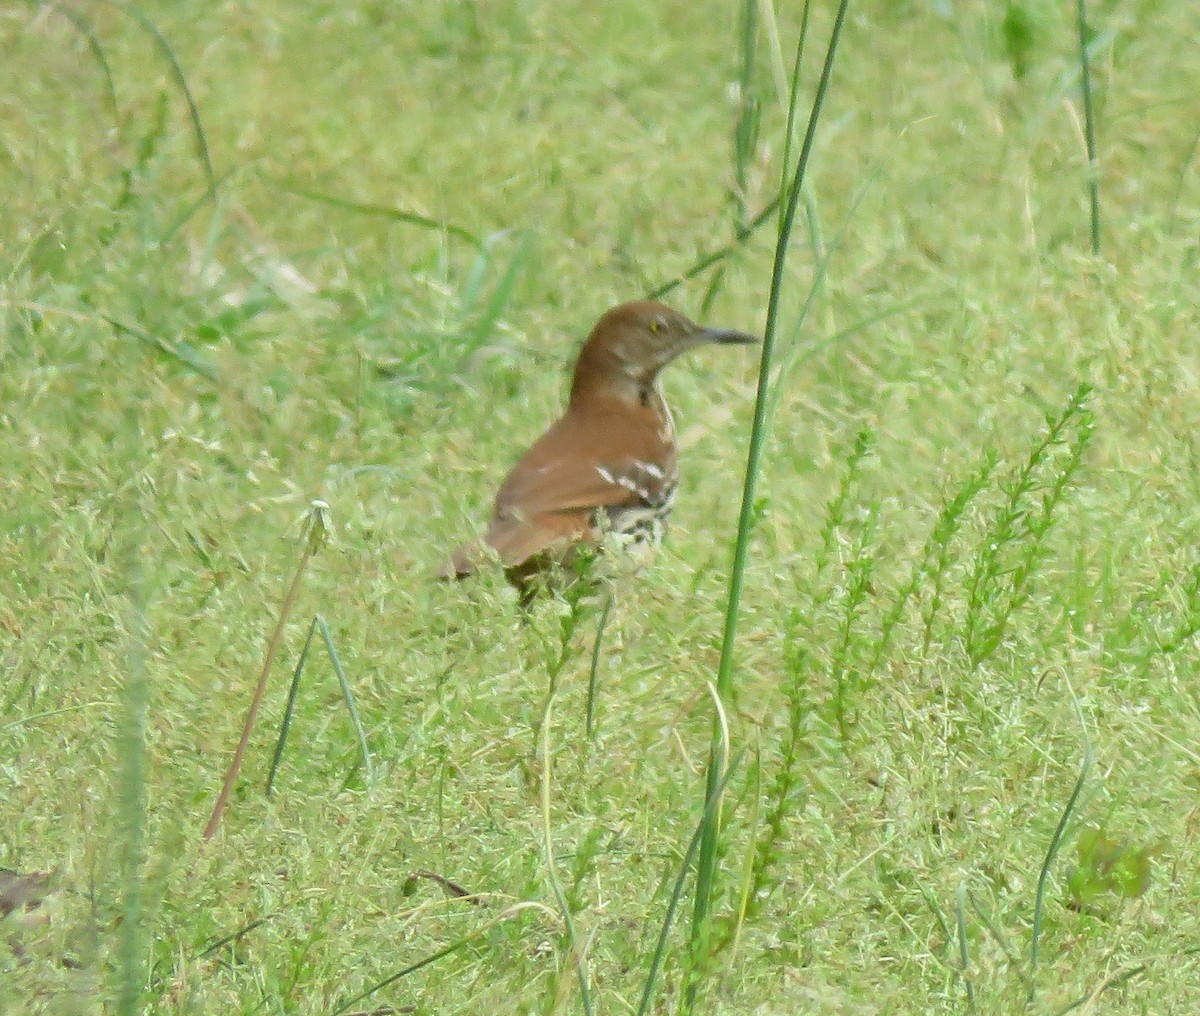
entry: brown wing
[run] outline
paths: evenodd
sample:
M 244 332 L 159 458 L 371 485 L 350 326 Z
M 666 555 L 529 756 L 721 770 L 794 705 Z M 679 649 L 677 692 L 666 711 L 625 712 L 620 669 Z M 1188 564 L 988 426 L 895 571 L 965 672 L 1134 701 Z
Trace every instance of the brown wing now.
M 493 519 L 483 539 L 460 546 L 443 566 L 439 574 L 444 579 L 462 578 L 473 574 L 489 555 L 489 548 L 495 553 L 506 568 L 515 567 L 557 544 L 572 544 L 588 538 L 592 529 L 590 512 L 553 514 L 539 517 L 527 523 L 520 523 L 515 520 Z
M 569 414 L 557 422 L 518 462 L 496 496 L 493 516 L 481 543 L 493 549 L 506 569 L 514 567 L 559 544 L 567 544 L 595 538 L 594 518 L 596 510 L 653 505 L 674 482 L 674 449 L 671 432 L 663 429 L 661 421 L 647 412 L 647 419 L 632 417 L 624 406 L 619 414 L 591 413 L 587 418 Z M 469 575 L 484 552 L 478 543 L 461 547 L 442 571 L 448 577 Z
M 494 550 L 505 568 L 515 567 L 557 546 L 565 547 L 591 539 L 593 531 L 591 511 L 558 512 L 528 517 L 493 517 L 481 542 Z

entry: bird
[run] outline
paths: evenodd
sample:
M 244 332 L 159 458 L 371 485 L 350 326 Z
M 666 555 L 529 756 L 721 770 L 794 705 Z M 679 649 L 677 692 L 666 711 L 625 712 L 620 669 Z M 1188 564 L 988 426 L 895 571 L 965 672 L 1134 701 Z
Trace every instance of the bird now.
M 565 412 L 524 454 L 508 474 L 495 497 L 490 521 L 482 538 L 460 546 L 443 565 L 438 575 L 447 581 L 469 576 L 490 559 L 497 559 L 512 583 L 525 590 L 538 576 L 573 565 L 582 554 L 615 542 L 624 554 L 644 554 L 660 543 L 675 499 L 678 480 L 675 427 L 659 381 L 664 368 L 684 352 L 704 344 L 757 344 L 758 337 L 733 329 L 702 326 L 657 301 L 634 301 L 615 306 L 600 317 L 578 352 Z

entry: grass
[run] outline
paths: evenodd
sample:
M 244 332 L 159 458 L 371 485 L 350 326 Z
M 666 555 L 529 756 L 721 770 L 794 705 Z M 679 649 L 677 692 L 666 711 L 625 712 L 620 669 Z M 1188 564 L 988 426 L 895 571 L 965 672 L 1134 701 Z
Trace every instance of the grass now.
M 693 982 L 698 1012 L 1192 1012 L 1200 1001 L 1197 645 L 1200 611 L 1197 325 L 1196 24 L 1188 5 L 1135 0 L 1086 7 L 1104 248 L 1094 256 L 1075 6 L 857 2 L 850 7 L 781 295 L 778 361 L 785 365 L 758 481 L 735 651 L 721 833 L 704 955 L 686 945 L 715 680 L 755 377 L 750 357 L 698 352 L 666 377 L 683 440 L 684 483 L 667 545 L 636 588 L 619 591 L 593 666 L 596 613 L 547 599 L 526 616 L 496 576 L 451 586 L 427 581 L 445 553 L 479 526 L 503 469 L 559 408 L 575 342 L 607 306 L 683 277 L 668 300 L 713 322 L 753 329 L 764 325 L 787 110 L 774 46 L 795 47 L 801 10 L 763 4 L 755 19 L 717 4 L 531 5 L 218 5 L 201 21 L 166 6 L 18 6 L 0 15 L 5 123 L 0 170 L 0 867 L 56 873 L 48 923 L 0 917 L 0 1012 L 313 1013 L 416 1007 L 415 1012 L 584 1012 L 617 1013 L 679 1011 Z M 295 522 L 315 499 L 329 504 L 333 542 L 309 561 L 284 628 L 242 772 L 212 841 L 203 839 L 300 551 Z M 270 799 L 263 790 L 301 649 L 318 613 L 337 652 L 311 651 Z M 814 4 L 800 109 L 806 110 L 833 10 Z M 719 278 L 689 268 L 728 245 Z M 345 688 L 363 727 L 374 776 L 369 780 Z

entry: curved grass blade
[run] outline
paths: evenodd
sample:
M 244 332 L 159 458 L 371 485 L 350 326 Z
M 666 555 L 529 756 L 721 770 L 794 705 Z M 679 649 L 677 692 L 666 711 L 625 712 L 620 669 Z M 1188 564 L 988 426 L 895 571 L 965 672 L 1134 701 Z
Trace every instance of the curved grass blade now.
M 966 885 L 964 884 L 959 887 L 956 904 L 956 937 L 958 941 L 960 969 L 961 976 L 965 986 L 969 1012 L 974 1014 L 977 1010 L 974 986 L 969 974 L 970 964 L 969 944 L 965 911 Z
M 1028 1004 L 1032 1006 L 1036 997 L 1036 976 L 1039 957 L 1039 948 L 1046 887 L 1050 867 L 1060 847 L 1066 827 L 1084 785 L 1094 759 L 1092 746 L 1089 739 L 1085 739 L 1085 751 L 1078 778 L 1053 835 L 1039 874 L 1035 899 L 1030 946 Z
M 353 1006 L 386 987 L 423 968 L 460 950 L 485 934 L 494 927 L 529 909 L 546 910 L 542 905 L 529 902 L 517 903 L 486 923 L 449 945 L 423 958 L 378 982 L 330 1010 L 328 1016 L 341 1016 Z
M 203 206 L 213 200 L 216 193 L 224 183 L 236 174 L 242 167 L 236 166 L 228 169 L 217 178 L 213 185 L 213 189 L 202 194 L 183 209 L 168 225 L 163 231 L 158 241 L 159 246 L 166 246 Z
M 479 316 L 463 336 L 463 352 L 460 361 L 464 361 L 480 349 L 490 336 L 495 326 L 508 306 L 530 248 L 530 235 L 528 231 L 522 234 L 516 249 L 504 272 Z
M 1149 964 L 1138 964 L 1127 970 L 1118 972 L 1110 977 L 1096 989 L 1055 1012 L 1054 1016 L 1063 1016 L 1087 1005 L 1091 1010 L 1097 998 L 1110 989 L 1117 987 L 1142 974 L 1149 968 Z
M 1198 128 L 1176 174 L 1176 182 L 1168 214 L 1168 228 L 1173 230 L 1178 214 L 1179 206 L 1185 183 L 1188 178 L 1188 170 L 1197 153 L 1200 152 L 1200 130 Z
M 208 196 L 214 195 L 217 187 L 216 177 L 211 160 L 207 139 L 197 104 L 182 68 L 170 44 L 152 20 L 139 7 L 117 0 L 98 0 L 120 11 L 138 23 L 154 40 L 158 48 L 168 62 L 172 76 L 183 94 L 187 105 L 193 133 L 206 181 Z
M 91 53 L 100 67 L 104 78 L 106 95 L 115 123 L 119 122 L 120 114 L 114 79 L 107 57 L 91 24 L 82 14 L 63 4 L 52 4 L 51 9 L 56 11 L 72 24 L 83 37 Z
M 102 313 L 101 318 L 118 332 L 128 335 L 157 350 L 194 373 L 214 383 L 218 380 L 217 371 L 185 343 L 172 344 L 139 328 L 123 323 L 116 319 Z
M 781 204 L 782 196 L 777 194 L 771 201 L 742 227 L 737 228 L 734 241 L 700 256 L 691 266 L 675 277 L 646 293 L 646 299 L 654 300 L 659 299 L 686 283 L 696 278 L 709 269 L 727 259 L 743 246 L 750 237 L 765 223 L 769 220 Z
M 377 216 L 435 231 L 444 232 L 468 243 L 482 252 L 486 245 L 478 236 L 459 226 L 406 210 L 368 202 L 359 202 L 290 185 L 280 182 L 280 189 L 297 197 L 355 213 Z

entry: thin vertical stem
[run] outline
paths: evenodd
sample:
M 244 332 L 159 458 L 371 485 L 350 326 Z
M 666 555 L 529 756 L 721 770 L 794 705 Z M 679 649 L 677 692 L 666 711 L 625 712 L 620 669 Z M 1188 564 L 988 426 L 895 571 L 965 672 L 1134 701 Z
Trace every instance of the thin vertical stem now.
M 1077 13 L 1081 74 L 1081 83 L 1084 107 L 1085 136 L 1088 164 L 1087 174 L 1090 204 L 1091 246 L 1093 254 L 1099 255 L 1101 248 L 1100 236 L 1099 169 L 1095 135 L 1095 129 L 1088 49 L 1089 32 L 1086 14 L 1086 0 L 1077 0 Z
M 722 702 L 732 693 L 733 654 L 760 466 L 766 434 L 766 414 L 785 264 L 795 217 L 823 103 L 827 93 L 838 42 L 850 0 L 840 1 L 796 169 L 779 227 L 758 378 L 754 417 L 751 431 L 740 514 L 731 571 L 721 655 L 715 688 Z M 720 819 L 719 807 L 714 805 L 720 793 L 721 776 L 726 766 L 725 749 L 721 737 L 719 713 L 715 720 L 707 772 L 705 807 L 706 820 L 701 842 L 690 943 L 693 961 L 700 959 L 714 886 Z M 690 1010 L 695 1000 L 696 979 L 687 988 L 685 1011 Z
M 607 592 L 605 602 L 598 620 L 596 634 L 591 656 L 586 708 L 586 735 L 591 740 L 595 734 L 595 717 L 598 689 L 598 678 L 602 640 L 614 601 L 614 591 L 610 588 Z
M 789 93 L 780 186 L 781 198 L 787 181 L 787 168 L 790 164 L 794 137 L 797 105 L 800 89 L 800 81 L 804 54 L 810 21 L 811 0 L 805 0 L 801 20 L 800 30 Z M 782 234 L 787 213 L 787 206 L 777 200 L 780 212 L 778 230 Z
M 121 891 L 121 922 L 116 932 L 115 1016 L 137 1016 L 142 1012 L 147 980 L 146 952 L 148 939 L 145 917 L 145 872 L 148 854 L 148 750 L 147 735 L 149 702 L 148 625 L 149 582 L 146 565 L 145 528 L 148 518 L 148 473 L 139 437 L 145 425 L 136 408 L 142 400 L 132 398 L 125 413 L 125 438 L 120 449 L 134 466 L 129 485 L 133 492 L 129 506 L 118 514 L 129 521 L 113 532 L 115 559 L 127 583 L 129 604 L 126 627 L 125 678 L 119 714 L 119 762 L 117 790 L 117 854 Z
M 205 841 L 210 840 L 218 828 L 242 765 L 244 756 L 265 692 L 267 681 L 280 644 L 285 626 L 299 591 L 301 580 L 310 559 L 326 542 L 330 529 L 328 505 L 321 501 L 313 501 L 306 515 L 307 532 L 302 553 L 295 572 L 285 594 L 276 623 L 267 645 L 263 663 L 239 741 L 211 816 L 202 836 Z
M 121 1016 L 135 1016 L 142 1011 L 141 1001 L 145 978 L 143 958 L 142 882 L 146 856 L 146 738 L 148 683 L 146 659 L 146 602 L 140 564 L 132 563 L 134 600 L 127 663 L 128 672 L 125 693 L 125 712 L 122 736 L 120 798 L 122 850 L 122 882 L 123 910 L 119 941 L 119 993 L 116 1011 Z
M 273 797 L 273 788 L 276 775 L 284 753 L 297 700 L 302 676 L 307 657 L 317 627 L 317 616 L 313 618 L 303 645 L 294 672 L 285 707 L 279 735 L 270 766 L 265 788 L 266 797 Z
M 245 752 L 265 693 L 267 681 L 283 634 L 283 630 L 299 590 L 301 580 L 312 551 L 306 547 L 285 595 L 275 627 L 268 644 L 259 678 L 253 693 L 251 702 L 239 741 L 212 813 L 203 833 L 204 841 L 210 840 L 216 832 L 241 769 Z

